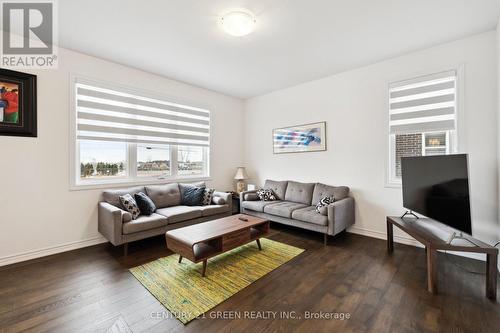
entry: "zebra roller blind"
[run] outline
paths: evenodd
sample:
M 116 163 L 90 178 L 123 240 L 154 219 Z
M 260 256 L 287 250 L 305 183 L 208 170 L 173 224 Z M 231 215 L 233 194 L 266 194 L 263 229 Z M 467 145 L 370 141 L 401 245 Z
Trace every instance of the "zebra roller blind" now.
M 436 131 L 454 130 L 456 126 L 456 71 L 453 70 L 390 84 L 389 90 L 390 92 L 389 108 L 390 118 L 389 124 L 391 134 L 403 134 Z
M 114 141 L 153 144 L 168 144 L 188 146 L 209 146 L 210 140 L 210 112 L 204 109 L 173 103 L 160 99 L 153 98 L 102 87 L 77 81 L 76 85 L 77 139 L 85 140 Z

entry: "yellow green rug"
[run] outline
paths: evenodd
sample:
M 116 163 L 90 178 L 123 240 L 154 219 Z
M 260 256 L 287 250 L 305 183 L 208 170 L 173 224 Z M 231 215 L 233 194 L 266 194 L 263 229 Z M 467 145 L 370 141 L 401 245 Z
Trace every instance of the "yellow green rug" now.
M 256 242 L 250 243 L 210 259 L 207 266 L 206 278 L 201 276 L 202 263 L 195 264 L 186 259 L 178 264 L 178 255 L 174 254 L 137 267 L 131 268 L 130 271 L 146 288 L 154 296 L 175 316 L 184 324 L 189 322 L 222 302 L 273 270 L 287 262 L 305 250 L 267 239 L 261 239 L 262 251 L 258 250 Z

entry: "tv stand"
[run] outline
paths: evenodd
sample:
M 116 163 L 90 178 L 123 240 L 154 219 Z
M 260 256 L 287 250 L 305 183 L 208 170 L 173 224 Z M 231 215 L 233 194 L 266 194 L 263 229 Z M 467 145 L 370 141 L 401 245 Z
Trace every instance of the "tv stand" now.
M 463 233 L 461 232 L 453 232 L 450 236 L 448 243 L 449 244 L 450 244 L 456 239 L 463 240 L 475 246 L 480 247 L 481 245 L 474 241 L 475 240 L 471 237 L 464 237 Z
M 406 220 L 401 217 L 387 216 L 387 248 L 389 253 L 392 253 L 394 249 L 393 232 L 393 226 L 397 227 L 411 236 L 424 245 L 426 249 L 427 259 L 427 288 L 430 293 L 437 294 L 437 251 L 441 250 L 446 251 L 469 252 L 482 253 L 486 254 L 486 295 L 489 299 L 496 300 L 497 294 L 497 271 L 498 249 L 472 237 L 466 234 L 459 233 L 457 237 L 457 231 L 446 225 L 426 218 L 420 218 L 418 223 Z M 460 241 L 455 244 L 452 241 L 456 239 Z
M 415 213 L 410 210 L 406 211 L 400 218 L 402 219 L 406 217 L 407 215 L 411 215 L 412 216 L 416 219 L 420 219 L 419 218 Z

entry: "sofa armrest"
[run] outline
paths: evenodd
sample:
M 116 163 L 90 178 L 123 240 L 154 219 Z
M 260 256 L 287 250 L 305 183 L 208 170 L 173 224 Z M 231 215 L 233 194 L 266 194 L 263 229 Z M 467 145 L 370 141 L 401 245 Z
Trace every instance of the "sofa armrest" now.
M 124 212 L 123 210 L 110 204 L 106 202 L 99 202 L 98 209 L 98 231 L 115 246 L 123 243 L 122 238 L 122 216 Z
M 240 203 L 244 201 L 246 201 L 245 198 L 246 194 L 258 193 L 257 192 L 257 190 L 250 190 L 246 191 L 240 192 L 239 196 L 240 198 Z
M 348 197 L 328 205 L 328 229 L 327 233 L 330 235 L 334 235 L 346 229 L 350 226 L 354 224 L 355 217 L 354 206 L 354 200 L 352 197 Z
M 214 192 L 214 197 L 219 197 L 223 198 L 227 205 L 229 205 L 230 211 L 232 211 L 232 193 L 217 191 Z

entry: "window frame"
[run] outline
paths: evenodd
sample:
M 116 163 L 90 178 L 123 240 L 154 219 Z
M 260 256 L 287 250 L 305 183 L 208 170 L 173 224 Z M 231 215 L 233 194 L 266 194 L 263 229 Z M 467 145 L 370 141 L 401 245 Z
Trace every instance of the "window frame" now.
M 395 135 L 390 133 L 390 85 L 395 82 L 403 81 L 423 76 L 432 75 L 432 74 L 454 70 L 456 71 L 455 114 L 455 128 L 449 136 L 449 154 L 455 154 L 459 153 L 464 149 L 466 140 L 464 125 L 464 113 L 463 108 L 464 104 L 464 90 L 465 64 L 461 63 L 455 66 L 443 69 L 444 68 L 423 72 L 419 72 L 412 75 L 407 75 L 403 77 L 397 77 L 387 81 L 386 88 L 385 131 L 386 138 L 385 179 L 385 188 L 402 188 L 402 183 L 401 179 L 393 177 L 396 173 Z M 425 135 L 422 135 L 422 140 L 425 140 Z M 424 141 L 421 148 L 424 149 Z
M 83 83 L 121 91 L 127 93 L 134 94 L 146 97 L 166 100 L 172 103 L 174 103 L 211 110 L 213 109 L 205 105 L 201 106 L 200 104 L 145 90 L 141 90 L 116 83 L 104 81 L 87 77 L 80 74 L 70 73 L 70 95 L 69 102 L 70 118 L 69 116 L 70 125 L 69 160 L 70 158 L 69 187 L 70 190 L 77 190 L 110 188 L 119 187 L 170 183 L 177 182 L 184 182 L 207 181 L 212 180 L 211 175 L 212 137 L 210 136 L 209 146 L 204 148 L 203 156 L 205 160 L 204 167 L 204 174 L 191 176 L 187 175 L 177 176 L 177 145 L 169 145 L 170 160 L 171 166 L 170 175 L 157 177 L 137 176 L 137 143 L 127 143 L 126 163 L 126 177 L 122 178 L 108 179 L 94 179 L 82 180 L 80 176 L 80 149 L 79 140 L 77 140 L 77 130 L 76 83 Z M 212 136 L 212 120 L 210 126 L 209 131 Z M 213 115 L 210 110 L 210 118 Z M 162 146 L 156 144 L 153 146 Z

